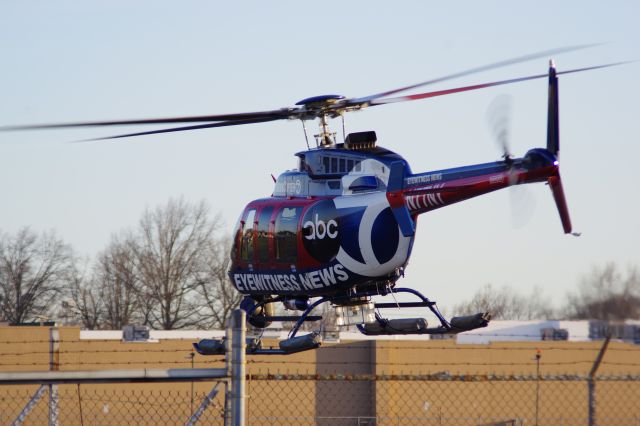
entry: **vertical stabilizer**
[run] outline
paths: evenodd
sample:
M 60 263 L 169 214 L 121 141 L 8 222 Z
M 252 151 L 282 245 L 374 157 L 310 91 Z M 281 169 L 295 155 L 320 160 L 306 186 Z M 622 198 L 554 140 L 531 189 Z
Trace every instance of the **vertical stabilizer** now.
M 558 81 L 554 61 L 551 59 L 549 70 L 548 105 L 547 144 L 547 150 L 554 154 L 557 158 L 559 154 L 559 122 Z M 551 190 L 559 213 L 563 228 L 564 233 L 571 233 L 572 229 L 571 221 L 559 171 L 555 175 L 548 178 L 548 183 Z
M 548 100 L 547 150 L 557 156 L 559 152 L 559 118 L 558 95 L 558 80 L 556 74 L 556 70 L 554 61 L 550 59 L 549 76 Z

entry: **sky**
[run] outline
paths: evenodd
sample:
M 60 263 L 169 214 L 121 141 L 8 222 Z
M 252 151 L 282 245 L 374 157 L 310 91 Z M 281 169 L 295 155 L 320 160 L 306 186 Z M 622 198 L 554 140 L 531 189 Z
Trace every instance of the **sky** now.
M 555 56 L 559 70 L 640 58 L 640 3 L 633 1 L 444 2 L 424 1 L 388 2 L 377 1 L 273 2 L 138 1 L 82 2 L 0 2 L 0 125 L 213 114 L 265 110 L 291 106 L 305 97 L 333 93 L 357 98 L 486 64 L 555 47 L 604 42 L 602 46 Z M 535 289 L 559 307 L 590 268 L 612 261 L 624 267 L 640 264 L 640 212 L 637 163 L 640 156 L 639 63 L 560 77 L 561 170 L 574 228 L 582 237 L 564 235 L 549 189 L 544 184 L 530 185 L 527 192 L 536 207 L 525 225 L 513 223 L 509 189 L 421 215 L 412 257 L 401 285 L 416 288 L 446 308 L 468 298 L 483 285 L 508 286 L 526 295 Z M 113 128 L 0 133 L 0 230 L 11 233 L 26 225 L 39 232 L 53 229 L 82 256 L 92 257 L 106 246 L 112 234 L 135 227 L 144 210 L 180 196 L 190 201 L 206 200 L 221 215 L 229 232 L 247 202 L 272 194 L 271 176 L 296 166 L 294 153 L 306 149 L 300 122 L 280 122 L 87 143 L 68 142 L 113 134 Z M 487 125 L 487 108 L 498 95 L 508 94 L 512 103 L 511 151 L 519 157 L 532 147 L 545 146 L 547 89 L 545 79 L 416 102 L 376 107 L 346 116 L 347 131 L 376 130 L 379 144 L 406 157 L 415 173 L 498 160 L 501 154 Z M 426 88 L 435 90 L 542 73 L 547 71 L 547 57 L 466 77 Z M 115 133 L 143 130 L 139 127 L 115 129 Z

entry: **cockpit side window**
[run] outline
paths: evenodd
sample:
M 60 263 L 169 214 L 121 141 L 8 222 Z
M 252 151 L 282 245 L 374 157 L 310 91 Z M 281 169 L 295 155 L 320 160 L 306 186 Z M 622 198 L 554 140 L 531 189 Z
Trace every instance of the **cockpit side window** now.
M 275 257 L 277 262 L 294 264 L 297 260 L 297 234 L 298 223 L 302 209 L 302 207 L 283 207 L 278 213 L 275 223 Z
M 238 219 L 234 227 L 233 236 L 233 242 L 231 254 L 231 259 L 236 261 L 239 257 L 239 250 L 241 245 L 242 231 L 241 226 L 242 228 L 242 214 Z
M 253 244 L 254 240 L 254 223 L 256 210 L 252 208 L 247 214 L 243 227 L 242 231 L 241 254 L 241 260 L 248 262 L 253 262 L 254 250 Z
M 273 206 L 268 206 L 263 208 L 259 215 L 257 231 L 257 254 L 256 258 L 257 262 L 265 263 L 269 261 L 269 229 L 271 217 L 273 210 Z

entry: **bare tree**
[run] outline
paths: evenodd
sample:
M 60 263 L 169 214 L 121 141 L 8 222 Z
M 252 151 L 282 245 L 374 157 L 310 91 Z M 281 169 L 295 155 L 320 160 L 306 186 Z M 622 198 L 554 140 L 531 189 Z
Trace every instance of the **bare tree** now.
M 138 265 L 141 295 L 154 303 L 153 309 L 150 313 L 152 325 L 165 329 L 175 329 L 196 326 L 201 320 L 201 309 L 196 302 L 196 290 L 205 275 L 208 245 L 218 225 L 218 219 L 209 220 L 208 215 L 209 210 L 206 203 L 190 204 L 181 199 L 170 199 L 167 204 L 145 212 L 139 224 L 139 235 L 136 241 L 136 258 Z
M 229 255 L 230 243 L 227 238 L 217 238 L 213 234 L 208 242 L 207 247 L 206 268 L 200 284 L 197 289 L 199 296 L 198 300 L 202 307 L 200 312 L 203 317 L 203 325 L 209 326 L 215 328 L 223 328 L 234 309 L 238 307 L 243 297 L 233 286 L 227 274 L 230 260 Z
M 565 309 L 571 319 L 591 319 L 612 320 L 635 319 L 640 318 L 640 274 L 637 268 L 631 266 L 623 275 L 615 263 L 609 263 L 602 267 L 593 267 L 591 272 L 582 278 L 577 292 L 569 294 Z
M 104 307 L 104 326 L 113 329 L 120 329 L 124 326 L 136 322 L 146 323 L 149 318 L 149 310 L 142 309 L 150 304 L 144 302 L 144 296 L 140 293 L 136 256 L 135 242 L 131 236 L 125 236 L 121 237 L 113 236 L 108 247 L 98 255 L 94 271 L 94 280 L 100 291 L 101 300 Z
M 85 275 L 78 270 L 75 270 L 69 281 L 68 291 L 71 299 L 70 301 L 63 301 L 62 305 L 64 316 L 65 316 L 80 323 L 83 328 L 91 330 L 100 328 L 103 323 L 104 303 L 100 293 L 100 289 L 97 283 L 94 279 L 86 279 Z
M 14 235 L 4 233 L 0 235 L 0 314 L 4 320 L 14 323 L 24 322 L 49 313 L 72 273 L 74 260 L 72 254 L 71 248 L 67 245 L 52 232 L 38 235 L 26 227 L 21 229 Z
M 487 284 L 476 292 L 470 300 L 459 304 L 455 306 L 454 311 L 456 315 L 468 315 L 480 312 L 491 312 L 493 319 L 516 320 L 549 319 L 553 314 L 548 301 L 543 298 L 539 289 L 533 288 L 530 296 L 526 297 L 515 292 L 507 286 L 500 289 L 495 289 L 491 284 Z

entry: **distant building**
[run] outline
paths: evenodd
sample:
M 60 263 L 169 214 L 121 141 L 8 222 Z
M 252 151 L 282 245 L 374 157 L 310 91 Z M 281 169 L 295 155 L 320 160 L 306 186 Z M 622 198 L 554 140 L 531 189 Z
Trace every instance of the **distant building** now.
M 558 320 L 505 321 L 490 321 L 489 327 L 474 330 L 455 335 L 410 335 L 366 336 L 356 331 L 333 331 L 326 333 L 325 340 L 335 342 L 347 340 L 427 340 L 446 339 L 455 340 L 459 344 L 487 344 L 492 342 L 523 341 L 562 340 L 576 342 L 585 342 L 604 339 L 609 331 L 612 338 L 629 343 L 640 344 L 640 320 L 627 320 L 623 322 L 609 323 L 605 321 L 595 320 L 568 321 Z M 165 339 L 192 339 L 219 338 L 224 336 L 224 330 L 147 330 L 143 332 L 145 339 L 125 336 L 121 330 L 81 330 L 80 339 L 106 339 L 156 342 Z M 269 339 L 287 339 L 288 330 L 283 328 L 281 323 L 276 322 L 262 332 L 262 337 Z M 134 333 L 129 328 L 126 333 Z M 302 330 L 299 334 L 306 333 Z

